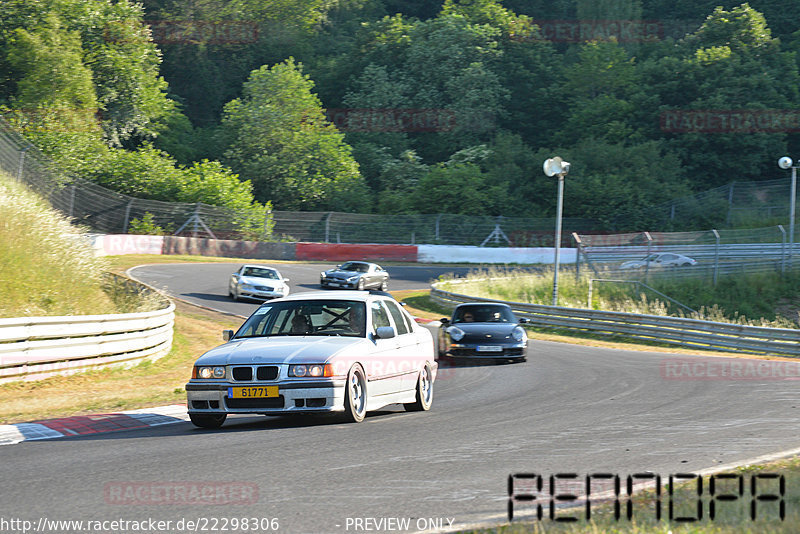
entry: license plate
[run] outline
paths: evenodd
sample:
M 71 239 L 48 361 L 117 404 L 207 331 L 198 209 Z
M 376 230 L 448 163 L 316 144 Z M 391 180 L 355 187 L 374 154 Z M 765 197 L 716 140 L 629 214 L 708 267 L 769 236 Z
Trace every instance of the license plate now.
M 250 387 L 228 387 L 228 398 L 254 398 L 277 397 L 279 396 L 278 386 L 254 386 Z
M 332 287 L 337 287 L 341 284 L 333 282 L 329 282 L 328 285 Z
M 478 346 L 476 350 L 479 352 L 502 352 L 502 347 L 500 346 Z

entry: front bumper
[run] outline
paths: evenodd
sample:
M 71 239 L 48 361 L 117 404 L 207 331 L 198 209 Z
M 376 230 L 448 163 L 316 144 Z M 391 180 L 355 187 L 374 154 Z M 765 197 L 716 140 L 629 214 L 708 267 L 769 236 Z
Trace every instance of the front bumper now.
M 267 300 L 276 298 L 280 298 L 286 295 L 281 291 L 271 291 L 249 290 L 240 290 L 239 294 L 241 298 L 246 298 L 263 300 Z
M 480 350 L 480 347 L 485 347 L 485 345 L 471 344 L 451 344 L 446 352 L 448 356 L 455 358 L 484 359 L 488 360 L 493 359 L 498 359 L 521 358 L 525 357 L 527 350 L 527 344 L 499 345 L 500 350 Z
M 335 288 L 352 289 L 356 289 L 358 286 L 359 279 L 352 282 L 349 282 L 345 280 L 335 279 L 320 279 L 320 285 L 325 288 Z
M 267 414 L 340 412 L 344 410 L 345 379 L 327 379 L 311 381 L 276 381 L 248 383 L 206 380 L 193 380 L 186 384 L 188 412 L 200 414 L 221 414 L 250 413 Z M 278 386 L 278 397 L 272 397 L 239 399 L 229 397 L 229 387 L 255 387 Z

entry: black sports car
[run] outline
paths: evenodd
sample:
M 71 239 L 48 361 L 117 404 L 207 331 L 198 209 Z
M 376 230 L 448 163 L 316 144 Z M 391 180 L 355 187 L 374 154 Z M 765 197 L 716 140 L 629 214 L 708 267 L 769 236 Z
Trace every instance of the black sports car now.
M 528 338 L 522 324 L 529 323 L 526 318 L 517 318 L 509 306 L 504 304 L 484 303 L 466 303 L 456 307 L 451 318 L 442 318 L 439 331 L 438 348 L 439 356 L 457 359 L 480 359 L 525 361 Z

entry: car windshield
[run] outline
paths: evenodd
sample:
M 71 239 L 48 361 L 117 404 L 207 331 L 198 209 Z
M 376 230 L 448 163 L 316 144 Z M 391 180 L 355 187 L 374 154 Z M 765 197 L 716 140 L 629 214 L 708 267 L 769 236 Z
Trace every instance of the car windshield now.
M 278 279 L 279 277 L 276 271 L 267 268 L 249 267 L 245 268 L 242 274 L 243 276 L 252 277 L 271 279 Z
M 342 300 L 302 300 L 267 303 L 258 308 L 247 320 L 233 338 L 242 338 L 280 336 L 338 336 L 365 337 L 366 327 L 365 303 L 360 301 Z
M 340 266 L 341 271 L 359 272 L 364 273 L 368 272 L 368 265 L 363 263 L 348 262 Z
M 453 321 L 455 323 L 482 322 L 506 322 L 508 323 L 517 322 L 516 318 L 511 310 L 504 306 L 470 306 L 457 309 Z

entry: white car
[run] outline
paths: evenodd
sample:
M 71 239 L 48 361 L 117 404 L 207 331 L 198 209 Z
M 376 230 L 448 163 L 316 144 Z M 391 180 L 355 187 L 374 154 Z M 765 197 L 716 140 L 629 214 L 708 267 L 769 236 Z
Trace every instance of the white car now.
M 391 296 L 381 292 L 345 291 L 335 293 L 320 291 L 302 293 L 263 303 L 235 333 L 230 330 L 222 332 L 226 343 L 207 352 L 195 362 L 191 380 L 186 384 L 188 413 L 192 422 L 198 427 L 217 428 L 223 424 L 228 414 L 260 414 L 271 415 L 325 413 L 339 414 L 351 422 L 361 422 L 368 411 L 377 410 L 391 404 L 401 404 L 409 411 L 425 411 L 431 407 L 437 367 L 433 337 L 429 330 L 418 324 Z
M 279 271 L 271 267 L 262 265 L 243 265 L 230 277 L 228 290 L 229 296 L 235 300 L 239 300 L 243 298 L 265 300 L 283 297 L 289 294 L 288 278 L 283 278 Z
M 640 260 L 628 261 L 621 264 L 619 269 L 638 269 L 647 267 L 651 268 L 656 267 L 671 267 L 692 266 L 697 264 L 697 261 L 687 256 L 674 253 L 662 252 L 652 254 Z

